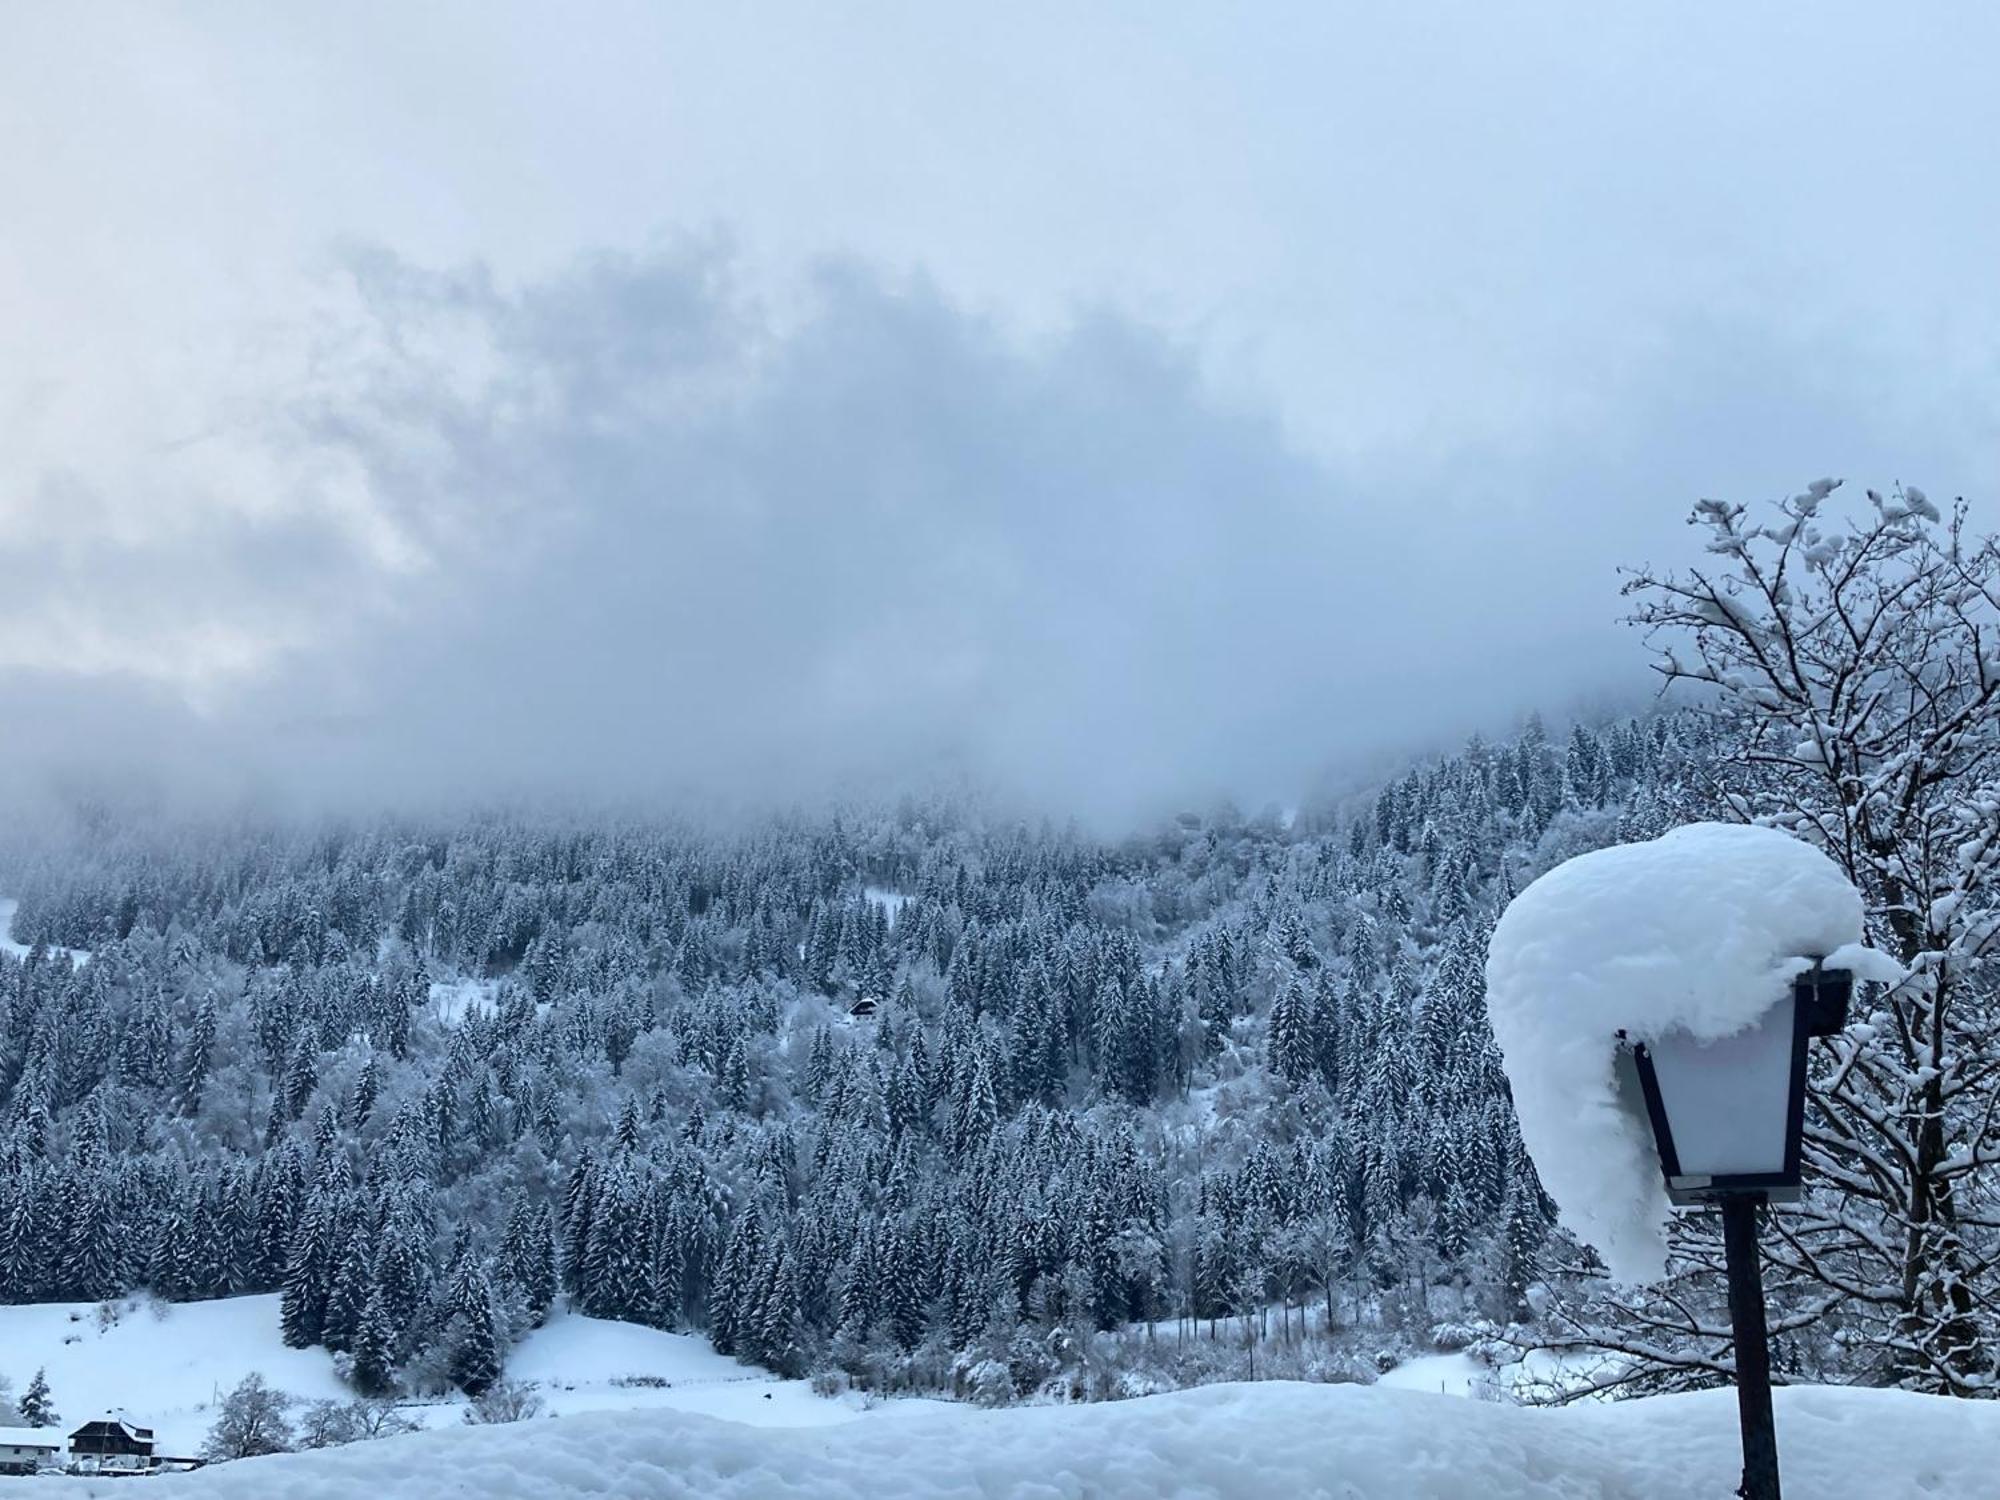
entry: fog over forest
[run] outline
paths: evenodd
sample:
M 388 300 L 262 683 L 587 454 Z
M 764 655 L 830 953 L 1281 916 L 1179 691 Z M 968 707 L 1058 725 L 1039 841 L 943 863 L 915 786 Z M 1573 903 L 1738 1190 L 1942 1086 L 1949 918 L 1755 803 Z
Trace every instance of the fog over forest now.
M 0 374 L 0 668 L 18 712 L 0 746 L 10 796 L 132 794 L 350 807 L 551 794 L 713 807 L 962 780 L 1034 809 L 1119 825 L 1227 795 L 1255 808 L 1404 751 L 1641 701 L 1652 688 L 1618 602 L 1616 567 L 1696 555 L 1680 522 L 1697 497 L 1775 498 L 1823 472 L 1975 495 L 1992 486 L 1993 217 L 1972 183 L 1996 122 L 1964 37 L 1945 49 L 1920 20 L 1850 46 L 1866 15 L 1680 17 L 1668 38 L 1633 20 L 1533 7 L 1504 21 L 1471 7 L 1235 28 L 1191 12 L 1065 20 L 1061 53 L 973 19 L 791 16 L 775 48 L 749 23 L 635 11 L 583 32 L 522 10 L 485 26 L 445 5 L 420 18 L 206 24 L 147 8 L 28 18 L 0 70 L 1 194 L 19 231 L 0 250 L 0 298 L 17 334 Z

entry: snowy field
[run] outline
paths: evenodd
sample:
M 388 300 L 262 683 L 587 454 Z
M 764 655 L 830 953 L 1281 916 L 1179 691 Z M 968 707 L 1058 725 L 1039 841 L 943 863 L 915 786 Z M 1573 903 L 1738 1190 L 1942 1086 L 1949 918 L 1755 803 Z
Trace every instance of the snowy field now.
M 197 1454 L 222 1397 L 249 1372 L 261 1372 L 272 1386 L 304 1401 L 353 1398 L 324 1349 L 288 1349 L 279 1335 L 279 1297 L 273 1294 L 169 1305 L 124 1298 L 116 1325 L 100 1329 L 94 1304 L 0 1305 L 0 1370 L 20 1392 L 38 1368 L 45 1368 L 57 1409 L 70 1424 L 118 1407 L 157 1430 L 164 1449 L 177 1456 Z M 860 1397 L 820 1398 L 803 1381 L 781 1380 L 716 1353 L 702 1338 L 577 1316 L 559 1316 L 517 1345 L 508 1362 L 509 1378 L 534 1383 L 549 1413 L 566 1416 L 595 1411 L 679 1410 L 756 1425 L 814 1426 L 933 1408 L 939 1403 L 898 1401 L 869 1404 Z M 405 1414 L 432 1427 L 460 1423 L 463 1401 L 455 1399 L 405 1406 Z
M 585 1415 L 499 1427 L 428 1432 L 312 1454 L 255 1459 L 147 1481 L 147 1495 L 194 1500 L 516 1500 L 975 1500 L 1263 1500 L 1272 1496 L 1378 1500 L 1715 1500 L 1734 1491 L 1739 1463 L 1733 1393 L 1724 1391 L 1559 1411 L 1531 1410 L 1379 1388 L 1268 1383 L 1220 1386 L 1106 1405 L 950 1411 L 830 1428 L 753 1429 L 684 1412 Z M 1990 1494 L 2000 1454 L 2000 1408 L 1892 1392 L 1807 1387 L 1778 1393 L 1779 1436 L 1788 1494 L 1819 1500 L 1894 1500 Z M 65 1494 L 127 1496 L 131 1480 L 62 1480 Z
M 431 1007 L 438 1020 L 445 1025 L 453 1025 L 474 1013 L 490 1013 L 497 1009 L 500 984 L 499 980 L 488 978 L 456 977 L 432 982 L 429 989 Z
M 31 945 L 16 941 L 13 932 L 13 923 L 19 904 L 17 899 L 0 897 L 0 949 L 24 960 L 31 951 Z M 50 948 L 51 953 L 69 958 L 73 965 L 79 965 L 88 961 L 90 956 L 87 951 L 58 947 Z
M 100 1328 L 96 1303 L 0 1305 L 0 1370 L 20 1393 L 38 1368 L 45 1368 L 55 1405 L 67 1426 L 122 1406 L 141 1424 L 155 1426 L 164 1449 L 177 1456 L 197 1453 L 222 1395 L 255 1368 L 273 1385 L 304 1400 L 352 1397 L 334 1375 L 330 1354 L 322 1349 L 297 1350 L 284 1347 L 278 1332 L 278 1296 L 274 1294 L 173 1305 L 127 1297 L 114 1304 L 120 1314 L 114 1325 Z
M 829 1399 L 716 1354 L 702 1338 L 561 1315 L 515 1350 L 509 1375 L 536 1384 L 549 1416 L 517 1427 L 466 1429 L 458 1400 L 406 1407 L 430 1431 L 338 1450 L 247 1461 L 145 1481 L 146 1494 L 206 1500 L 398 1500 L 402 1497 L 706 1497 L 711 1500 L 979 1497 L 1059 1500 L 1296 1495 L 1358 1500 L 1544 1497 L 1665 1500 L 1730 1494 L 1738 1461 L 1732 1392 L 1545 1411 L 1468 1399 L 1490 1375 L 1461 1353 L 1413 1360 L 1370 1387 L 1269 1383 L 1221 1386 L 1101 1406 L 982 1410 L 933 1402 Z M 221 1395 L 252 1369 L 300 1400 L 347 1397 L 324 1350 L 287 1350 L 278 1338 L 278 1298 L 259 1295 L 166 1307 L 128 1298 L 116 1323 L 100 1329 L 92 1304 L 0 1307 L 0 1369 L 20 1386 L 42 1365 L 66 1423 L 118 1406 L 157 1428 L 168 1451 L 197 1452 Z M 2000 1407 L 1875 1391 L 1811 1388 L 1779 1391 L 1778 1413 L 1788 1492 L 1823 1500 L 1981 1495 L 2000 1466 Z M 126 1495 L 130 1481 L 62 1479 L 60 1494 Z
M 864 888 L 864 899 L 883 909 L 888 923 L 893 927 L 899 918 L 902 910 L 911 898 L 908 894 L 882 887 L 870 886 Z
M 1376 1383 L 1376 1389 L 1392 1389 L 1440 1394 L 1469 1399 L 1496 1399 L 1503 1377 L 1465 1353 L 1459 1352 L 1422 1356 L 1409 1360 L 1380 1376 Z

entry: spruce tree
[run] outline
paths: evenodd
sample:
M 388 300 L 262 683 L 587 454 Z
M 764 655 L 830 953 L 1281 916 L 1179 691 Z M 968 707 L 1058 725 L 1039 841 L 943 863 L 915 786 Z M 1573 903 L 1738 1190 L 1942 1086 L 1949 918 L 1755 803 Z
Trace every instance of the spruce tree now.
M 333 1270 L 330 1230 L 331 1204 L 320 1197 L 305 1212 L 296 1231 L 286 1269 L 281 1305 L 281 1330 L 284 1341 L 289 1347 L 304 1348 L 320 1343 L 323 1338 Z
M 366 1396 L 382 1396 L 391 1392 L 395 1385 L 394 1356 L 394 1339 L 380 1292 L 372 1292 L 365 1306 L 353 1339 L 350 1377 L 357 1390 Z
M 792 1256 L 784 1242 L 780 1239 L 761 1293 L 760 1305 L 755 1309 L 756 1351 L 759 1361 L 778 1374 L 792 1378 L 803 1374 L 805 1358 L 799 1310 L 799 1299 Z
M 206 1091 L 218 1022 L 216 996 L 210 992 L 198 1008 L 185 1046 L 179 1068 L 178 1102 L 182 1113 L 193 1117 L 199 1110 Z
M 340 1251 L 322 1325 L 321 1341 L 328 1349 L 338 1351 L 350 1349 L 373 1290 L 372 1257 L 366 1234 L 355 1233 L 350 1236 Z
M 32 1428 L 45 1428 L 57 1426 L 62 1421 L 53 1403 L 44 1368 L 39 1368 L 17 1404 L 21 1419 L 26 1426 Z
M 1319 1073 L 1319 1049 L 1316 1044 L 1313 1001 L 1303 982 L 1295 977 L 1285 984 L 1272 1008 L 1269 1027 L 1270 1064 L 1274 1072 L 1296 1085 L 1301 1085 Z
M 458 1317 L 459 1330 L 450 1361 L 450 1377 L 455 1385 L 469 1396 L 481 1396 L 499 1377 L 503 1366 L 491 1302 L 491 1289 L 483 1272 L 475 1270 L 472 1275 L 463 1307 Z

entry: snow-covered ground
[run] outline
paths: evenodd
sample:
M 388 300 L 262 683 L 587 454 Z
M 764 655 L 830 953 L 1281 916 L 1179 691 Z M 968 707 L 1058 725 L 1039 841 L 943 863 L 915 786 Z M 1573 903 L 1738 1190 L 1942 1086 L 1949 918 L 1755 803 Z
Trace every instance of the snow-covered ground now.
M 873 1401 L 856 1394 L 831 1399 L 814 1394 L 804 1380 L 784 1380 L 716 1352 L 703 1337 L 663 1332 L 634 1324 L 569 1315 L 559 1316 L 524 1339 L 508 1358 L 507 1373 L 511 1379 L 535 1383 L 550 1413 L 561 1415 L 603 1410 L 672 1409 L 761 1426 L 822 1426 L 850 1421 L 864 1414 L 905 1414 L 946 1407 L 948 1403 L 913 1400 Z
M 1104 1405 L 983 1411 L 967 1408 L 830 1428 L 756 1430 L 688 1413 L 657 1413 L 638 1423 L 616 1413 L 423 1433 L 312 1454 L 253 1459 L 148 1481 L 147 1496 L 196 1500 L 557 1500 L 587 1496 L 594 1500 L 999 1500 L 1261 1500 L 1270 1495 L 1375 1500 L 1711 1500 L 1734 1491 L 1740 1462 L 1733 1394 L 1725 1390 L 1578 1409 L 1532 1410 L 1380 1388 L 1267 1383 L 1221 1386 Z M 1820 1500 L 1896 1500 L 1989 1494 L 2000 1451 L 2000 1407 L 1876 1390 L 1805 1388 L 1778 1392 L 1779 1440 L 1788 1493 Z M 126 1497 L 131 1480 L 63 1480 L 73 1495 Z
M 155 1426 L 164 1449 L 178 1456 L 198 1452 L 221 1396 L 252 1370 L 261 1371 L 272 1385 L 304 1400 L 352 1397 L 336 1377 L 327 1351 L 288 1349 L 279 1336 L 276 1294 L 167 1305 L 133 1297 L 111 1304 L 119 1313 L 115 1325 L 100 1327 L 96 1303 L 0 1305 L 0 1370 L 20 1393 L 38 1368 L 45 1368 L 55 1406 L 66 1421 L 79 1422 L 110 1409 L 125 1408 L 138 1423 Z
M 429 998 L 433 1011 L 441 1023 L 452 1026 L 473 1011 L 490 1012 L 497 1008 L 500 983 L 497 979 L 456 977 L 432 982 L 429 991 Z
M 291 1350 L 279 1336 L 279 1298 L 274 1294 L 170 1305 L 135 1298 L 119 1301 L 117 1323 L 100 1328 L 94 1303 L 0 1306 L 0 1370 L 20 1392 L 38 1368 L 45 1368 L 57 1410 L 72 1423 L 118 1407 L 157 1430 L 164 1450 L 179 1456 L 197 1453 L 221 1398 L 249 1372 L 261 1372 L 272 1386 L 303 1401 L 352 1398 L 324 1349 Z M 858 1396 L 820 1398 L 802 1381 L 782 1380 L 716 1353 L 704 1339 L 599 1319 L 560 1315 L 528 1336 L 509 1356 L 508 1377 L 535 1384 L 549 1414 L 672 1409 L 756 1425 L 818 1426 L 884 1414 L 907 1414 L 940 1405 L 927 1402 L 868 1402 Z M 454 1399 L 409 1405 L 405 1414 L 431 1427 L 460 1423 L 463 1401 Z
M 1419 1391 L 1469 1399 L 1519 1402 L 1530 1389 L 1558 1386 L 1576 1387 L 1578 1373 L 1589 1368 L 1596 1361 L 1544 1351 L 1535 1351 L 1512 1363 L 1491 1367 L 1466 1352 L 1439 1353 L 1412 1358 L 1377 1377 L 1377 1388 Z
M 18 899 L 0 897 L 0 950 L 25 959 L 31 951 L 31 945 L 16 941 L 13 932 L 13 922 L 18 909 Z M 49 952 L 69 959 L 74 966 L 89 962 L 89 951 L 52 946 Z
M 730 1500 L 955 1497 L 1342 1496 L 1342 1500 L 1617 1496 L 1669 1500 L 1730 1493 L 1738 1460 L 1732 1392 L 1547 1411 L 1471 1399 L 1492 1376 L 1463 1353 L 1413 1359 L 1371 1387 L 1271 1383 L 1220 1386 L 1109 1405 L 986 1411 L 934 1402 L 827 1399 L 716 1354 L 701 1338 L 561 1315 L 514 1351 L 509 1375 L 536 1384 L 549 1417 L 512 1427 L 465 1429 L 456 1400 L 407 1408 L 430 1432 L 316 1454 L 247 1461 L 148 1481 L 145 1493 L 205 1500 L 398 1500 L 661 1496 Z M 72 1423 L 117 1406 L 157 1428 L 169 1452 L 195 1453 L 223 1394 L 252 1369 L 301 1400 L 347 1397 L 324 1350 L 287 1350 L 279 1339 L 277 1297 L 257 1296 L 164 1307 L 128 1299 L 114 1324 L 100 1328 L 91 1304 L 0 1307 L 0 1370 L 20 1385 L 44 1366 L 60 1412 Z M 1983 1495 L 2000 1460 L 2000 1407 L 1869 1390 L 1794 1388 L 1777 1393 L 1780 1444 L 1789 1491 L 1826 1500 Z M 124 1495 L 129 1482 L 65 1479 L 63 1494 Z
M 1472 1398 L 1497 1389 L 1496 1372 L 1462 1352 L 1422 1356 L 1408 1360 L 1381 1375 L 1376 1382 L 1377 1388 L 1405 1390 Z
M 907 894 L 881 887 L 867 886 L 863 893 L 866 900 L 883 908 L 888 922 L 893 927 L 897 921 L 903 908 L 912 898 Z

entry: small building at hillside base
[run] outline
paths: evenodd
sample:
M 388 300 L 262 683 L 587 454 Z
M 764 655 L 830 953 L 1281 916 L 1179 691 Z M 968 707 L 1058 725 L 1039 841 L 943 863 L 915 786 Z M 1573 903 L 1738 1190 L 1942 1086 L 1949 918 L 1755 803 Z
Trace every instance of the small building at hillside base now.
M 70 1434 L 69 1448 L 72 1467 L 99 1472 L 122 1470 L 137 1471 L 149 1469 L 155 1466 L 155 1440 L 153 1428 L 137 1426 L 121 1413 L 108 1413 L 102 1417 L 83 1424 Z
M 62 1435 L 54 1429 L 0 1427 L 0 1475 L 31 1475 L 43 1469 L 58 1467 L 63 1449 Z

